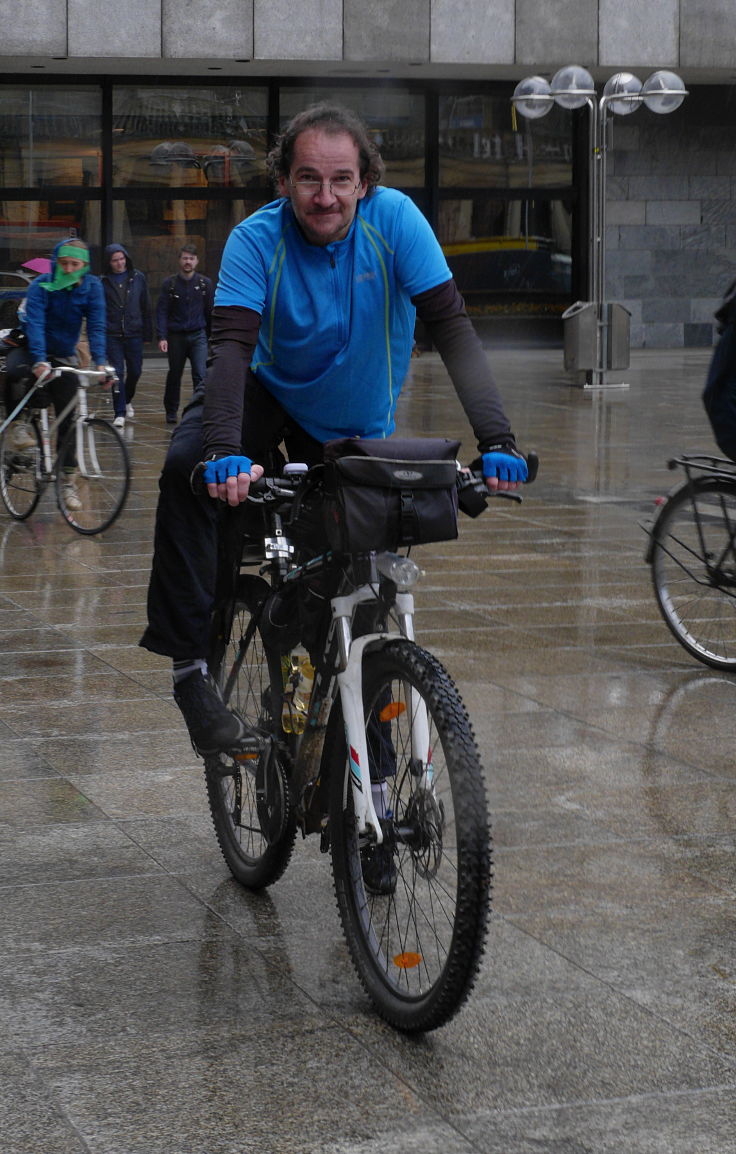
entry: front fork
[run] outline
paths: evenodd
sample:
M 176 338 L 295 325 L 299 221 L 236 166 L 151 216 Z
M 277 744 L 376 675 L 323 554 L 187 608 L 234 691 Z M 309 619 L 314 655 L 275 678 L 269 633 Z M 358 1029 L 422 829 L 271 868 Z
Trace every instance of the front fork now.
M 375 587 L 366 584 L 348 595 L 331 599 L 332 611 L 337 631 L 339 651 L 339 670 L 337 678 L 341 701 L 349 763 L 349 778 L 352 790 L 358 835 L 374 837 L 377 844 L 383 843 L 383 830 L 373 805 L 366 734 L 363 692 L 363 658 L 366 650 L 381 647 L 394 639 L 414 640 L 413 622 L 414 600 L 410 593 L 397 593 L 395 602 L 400 631 L 367 634 L 352 638 L 351 623 L 355 609 L 361 603 L 376 600 Z M 429 726 L 425 702 L 415 689 L 410 690 L 412 763 L 417 766 L 419 775 L 426 779 L 430 771 Z

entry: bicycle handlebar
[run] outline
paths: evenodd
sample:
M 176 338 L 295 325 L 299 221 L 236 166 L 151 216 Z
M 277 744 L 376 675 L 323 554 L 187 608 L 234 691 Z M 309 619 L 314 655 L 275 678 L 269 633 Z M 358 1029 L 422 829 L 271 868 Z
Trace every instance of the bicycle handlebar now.
M 475 517 L 485 510 L 488 497 L 500 497 L 518 502 L 524 500 L 517 490 L 488 489 L 483 473 L 458 464 L 457 483 L 459 508 L 469 516 Z M 251 482 L 246 500 L 255 504 L 277 504 L 286 506 L 292 502 L 307 473 L 298 473 L 290 476 L 270 477 L 264 475 L 256 481 Z M 192 472 L 191 487 L 195 493 L 202 494 L 207 491 L 203 478 L 204 462 L 200 462 Z M 535 480 L 538 472 L 539 460 L 536 452 L 531 451 L 526 458 L 528 471 L 527 485 Z
M 104 370 L 83 369 L 73 366 L 52 366 L 46 372 L 36 379 L 36 384 L 40 386 L 58 378 L 63 374 L 72 373 L 76 375 L 80 387 L 86 388 L 95 383 L 109 382 L 113 385 L 119 381 L 113 366 L 106 366 Z

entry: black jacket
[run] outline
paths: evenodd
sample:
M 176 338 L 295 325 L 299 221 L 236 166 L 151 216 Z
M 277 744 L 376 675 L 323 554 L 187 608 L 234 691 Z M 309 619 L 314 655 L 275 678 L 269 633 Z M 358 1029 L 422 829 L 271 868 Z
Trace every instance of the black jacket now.
M 214 296 L 214 288 L 211 279 L 196 272 L 188 280 L 177 273 L 164 280 L 156 309 L 156 327 L 159 340 L 166 339 L 170 333 L 195 331 L 204 329 L 209 336 Z
M 133 267 L 132 260 L 123 246 L 119 244 L 108 245 L 105 251 L 105 272 L 101 278 L 104 290 L 107 316 L 107 333 L 119 337 L 139 337 L 146 341 L 152 340 L 153 332 L 151 299 L 146 279 L 143 273 Z M 114 252 L 123 252 L 126 257 L 126 279 L 120 292 L 110 269 L 110 258 Z

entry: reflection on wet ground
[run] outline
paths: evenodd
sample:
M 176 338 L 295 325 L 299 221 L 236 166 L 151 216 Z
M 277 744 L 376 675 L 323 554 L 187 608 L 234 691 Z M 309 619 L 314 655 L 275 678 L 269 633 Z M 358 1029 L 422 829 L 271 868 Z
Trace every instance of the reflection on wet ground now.
M 492 358 L 521 447 L 538 448 L 543 468 L 521 507 L 497 501 L 483 518 L 463 523 L 459 542 L 420 550 L 426 577 L 418 592 L 418 636 L 448 665 L 466 700 L 483 754 L 496 830 L 495 918 L 478 986 L 469 1005 L 449 1027 L 418 1041 L 395 1035 L 373 1015 L 351 971 L 337 922 L 328 864 L 311 839 L 300 843 L 286 876 L 266 894 L 246 894 L 228 879 L 209 822 L 201 772 L 170 696 L 168 664 L 136 646 L 143 624 L 157 479 L 169 438 L 162 407 L 163 365 L 150 361 L 126 433 L 134 464 L 133 494 L 121 520 L 103 538 L 81 539 L 64 525 L 48 494 L 28 525 L 0 516 L 0 897 L 0 1126 L 2 1154 L 263 1154 L 383 1154 L 387 1152 L 529 1154 L 533 1151 L 736 1152 L 736 765 L 736 678 L 701 668 L 677 646 L 658 617 L 643 556 L 642 522 L 672 481 L 665 460 L 678 450 L 713 447 L 699 399 L 707 353 L 636 352 L 627 387 L 590 392 L 570 386 L 559 350 L 501 350 Z M 437 357 L 423 355 L 399 404 L 402 432 L 459 436 L 469 460 L 475 447 Z

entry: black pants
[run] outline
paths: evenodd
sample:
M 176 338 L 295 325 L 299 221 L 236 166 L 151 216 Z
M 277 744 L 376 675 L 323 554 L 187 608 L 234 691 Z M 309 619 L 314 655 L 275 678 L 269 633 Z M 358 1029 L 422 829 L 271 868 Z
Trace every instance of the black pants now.
M 164 408 L 167 416 L 176 417 L 179 407 L 182 376 L 188 359 L 191 363 L 193 393 L 204 385 L 208 350 L 207 335 L 205 329 L 183 332 L 169 332 L 168 337 L 168 361 L 169 367 L 166 378 L 164 394 Z
M 217 571 L 218 508 L 223 505 L 206 495 L 193 495 L 190 484 L 191 472 L 203 456 L 202 411 L 203 394 L 200 390 L 185 410 L 182 419 L 173 436 L 159 482 L 159 497 L 156 519 L 153 562 L 148 594 L 148 624 L 140 643 L 143 647 L 176 660 L 206 658 L 208 653 L 210 616 L 213 608 Z M 256 463 L 264 465 L 268 471 L 279 445 L 283 441 L 290 459 L 311 465 L 322 461 L 322 445 L 293 422 L 281 407 L 249 372 L 245 392 L 242 438 L 242 451 Z

